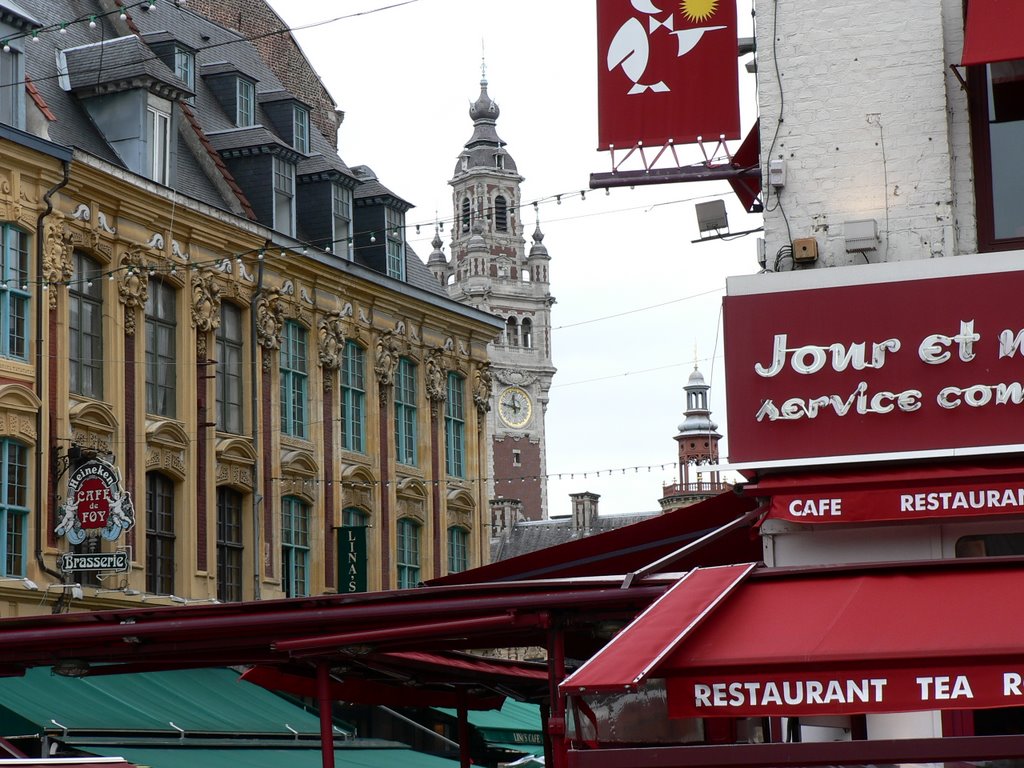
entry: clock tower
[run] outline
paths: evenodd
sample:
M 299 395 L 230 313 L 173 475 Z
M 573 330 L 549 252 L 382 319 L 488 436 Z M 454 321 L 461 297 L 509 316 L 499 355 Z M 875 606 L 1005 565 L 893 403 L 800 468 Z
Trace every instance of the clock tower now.
M 554 368 L 551 361 L 550 312 L 554 300 L 549 287 L 549 257 L 538 221 L 528 249 L 524 235 L 520 186 L 524 179 L 495 129 L 500 108 L 489 96 L 485 77 L 478 98 L 468 109 L 474 132 L 458 157 L 452 180 L 453 208 L 450 261 L 442 254 L 440 233 L 436 234 L 428 266 L 454 300 L 499 316 L 505 323 L 504 331 L 488 345 L 492 377 L 491 408 L 487 417 L 490 432 L 488 498 L 520 499 L 524 519 L 547 519 L 545 415 Z

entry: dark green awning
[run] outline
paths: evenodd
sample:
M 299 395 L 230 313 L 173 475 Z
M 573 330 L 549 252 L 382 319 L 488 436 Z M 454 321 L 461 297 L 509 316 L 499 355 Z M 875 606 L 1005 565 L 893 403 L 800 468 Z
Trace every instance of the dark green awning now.
M 477 730 L 488 745 L 499 748 L 514 750 L 527 754 L 543 755 L 543 737 L 542 722 L 539 705 L 506 699 L 501 709 L 497 711 L 484 710 L 480 711 L 471 710 L 467 712 L 467 721 Z M 438 711 L 457 718 L 457 710 L 438 707 Z
M 22 678 L 0 678 L 0 735 L 11 736 L 41 733 L 144 733 L 148 735 L 219 734 L 238 736 L 293 736 L 297 734 L 319 738 L 319 718 L 258 686 L 239 680 L 237 673 L 227 669 L 198 669 L 76 678 L 53 675 L 48 668 L 32 668 Z
M 264 747 L 252 749 L 158 748 L 104 746 L 86 748 L 91 752 L 101 756 L 120 756 L 140 767 L 162 768 L 255 768 L 322 768 L 322 757 L 319 749 L 277 749 Z M 458 762 L 407 749 L 393 748 L 366 749 L 356 748 L 335 749 L 335 764 L 348 768 L 453 768 Z

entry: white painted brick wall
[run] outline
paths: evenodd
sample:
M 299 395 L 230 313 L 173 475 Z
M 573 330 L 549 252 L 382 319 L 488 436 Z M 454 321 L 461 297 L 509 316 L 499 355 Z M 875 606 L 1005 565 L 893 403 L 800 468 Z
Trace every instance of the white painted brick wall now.
M 948 65 L 959 61 L 963 38 L 960 0 L 906 0 L 892 4 L 853 0 L 762 0 L 757 7 L 758 85 L 763 161 L 777 157 L 786 160 L 786 186 L 777 193 L 769 189 L 765 217 L 769 270 L 779 250 L 793 238 L 815 237 L 819 249 L 818 267 L 870 262 L 937 257 L 973 251 L 976 241 L 966 98 Z M 843 221 L 874 218 L 881 238 L 876 251 L 863 254 L 845 252 Z M 779 267 L 789 269 L 792 263 L 787 259 Z

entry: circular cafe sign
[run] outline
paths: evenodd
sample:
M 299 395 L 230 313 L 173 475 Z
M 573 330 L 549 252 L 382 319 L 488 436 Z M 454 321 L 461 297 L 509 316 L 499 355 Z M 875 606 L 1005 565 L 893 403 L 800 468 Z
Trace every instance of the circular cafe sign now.
M 88 537 L 100 537 L 109 541 L 115 541 L 121 534 L 134 526 L 134 509 L 129 494 L 122 489 L 119 471 L 104 460 L 93 459 L 77 467 L 69 477 L 67 499 L 61 509 L 61 519 L 55 530 L 58 536 L 65 536 L 70 544 L 80 544 Z

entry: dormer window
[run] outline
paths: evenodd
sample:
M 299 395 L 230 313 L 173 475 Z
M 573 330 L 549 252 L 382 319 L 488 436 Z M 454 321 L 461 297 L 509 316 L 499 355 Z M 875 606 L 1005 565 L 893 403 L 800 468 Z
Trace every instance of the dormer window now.
M 295 182 L 295 165 L 275 156 L 273 160 L 274 223 L 274 229 L 287 235 L 295 237 L 295 211 L 294 204 Z
M 388 276 L 401 280 L 405 280 L 404 237 L 404 214 L 390 208 L 385 208 L 387 272 Z
M 242 78 L 237 78 L 236 83 L 236 127 L 248 127 L 254 125 L 255 121 L 255 108 L 254 87 L 253 83 Z
M 333 241 L 332 251 L 338 255 L 351 260 L 352 256 L 351 239 L 352 204 L 353 198 L 352 191 L 336 183 L 332 185 Z
M 170 168 L 170 115 L 153 107 L 147 107 L 146 124 L 146 163 L 145 174 L 155 182 L 168 185 Z
M 296 104 L 293 108 L 293 148 L 304 154 L 309 154 L 309 114 L 308 110 Z
M 191 91 L 195 92 L 195 57 L 193 52 L 187 49 L 176 46 L 174 50 L 174 64 L 175 72 Z
M 24 100 L 25 89 L 24 82 L 24 56 L 16 47 L 20 47 L 20 41 L 12 41 L 7 43 L 10 48 L 10 52 L 3 52 L 0 56 L 0 123 L 23 129 L 25 117 Z
M 498 152 L 495 156 L 495 167 L 498 169 L 504 169 L 504 155 Z

